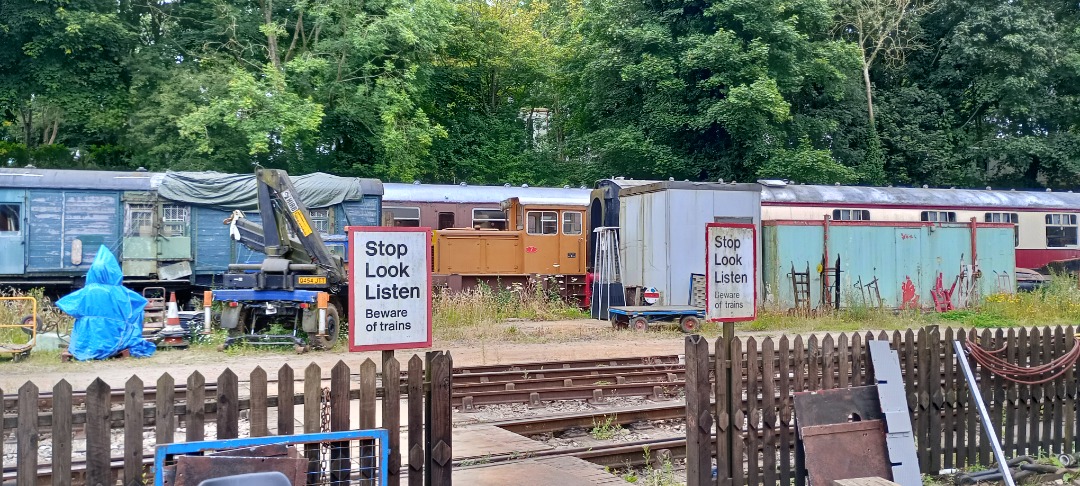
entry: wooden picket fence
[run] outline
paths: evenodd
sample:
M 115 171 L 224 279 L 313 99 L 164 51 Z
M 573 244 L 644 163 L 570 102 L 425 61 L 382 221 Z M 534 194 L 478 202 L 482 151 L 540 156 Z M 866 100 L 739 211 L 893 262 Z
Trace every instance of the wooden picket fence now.
M 284 365 L 277 371 L 276 394 L 268 393 L 268 375 L 260 366 L 250 373 L 246 397 L 241 394 L 238 376 L 228 368 L 210 384 L 200 372 L 192 373 L 179 388 L 171 374 L 161 375 L 152 387 L 145 387 L 142 379 L 135 375 L 125 383 L 122 396 L 99 378 L 83 391 L 75 392 L 65 380 L 57 383 L 49 393 L 42 394 L 38 386 L 29 381 L 19 388 L 17 398 L 5 397 L 3 405 L 3 434 L 16 433 L 17 465 L 4 468 L 3 485 L 13 478 L 18 486 L 87 484 L 92 485 L 152 485 L 153 456 L 144 450 L 144 432 L 152 425 L 156 444 L 239 438 L 241 425 L 246 423 L 249 437 L 348 430 L 353 409 L 358 409 L 359 429 L 384 428 L 389 431 L 388 485 L 398 486 L 406 476 L 408 486 L 424 485 L 426 473 L 434 485 L 450 485 L 452 461 L 432 457 L 431 450 L 441 442 L 451 449 L 451 392 L 452 358 L 448 352 L 428 352 L 426 360 L 414 354 L 407 364 L 407 378 L 401 379 L 401 365 L 391 352 L 383 352 L 380 384 L 376 363 L 369 358 L 359 365 L 359 386 L 351 386 L 352 369 L 342 360 L 330 369 L 329 386 L 324 386 L 323 369 L 314 362 L 303 369 L 303 376 L 295 376 L 293 367 Z M 407 419 L 406 470 L 401 469 L 400 404 L 403 390 L 407 396 Z M 39 441 L 44 435 L 51 439 L 51 459 L 44 464 L 39 461 Z M 122 457 L 112 457 L 112 430 L 123 430 Z M 74 437 L 85 437 L 85 460 L 73 461 Z M 268 420 L 271 411 L 277 414 L 276 426 L 272 434 Z M 376 399 L 382 399 L 381 423 L 376 418 Z M 216 425 L 212 438 L 207 432 L 207 421 Z M 295 417 L 294 407 L 303 405 L 302 417 Z M 181 424 L 185 429 L 183 438 L 174 433 Z
M 985 330 L 928 328 L 889 333 L 846 334 L 758 340 L 721 337 L 714 344 L 715 356 L 710 356 L 709 341 L 699 336 L 686 337 L 687 454 L 688 485 L 805 484 L 805 475 L 795 472 L 794 392 L 874 384 L 866 343 L 870 339 L 888 340 L 899 354 L 921 472 L 934 475 L 942 469 L 992 465 L 992 450 L 984 435 L 977 410 L 955 356 L 952 341 L 974 342 L 986 349 L 1006 348 L 1002 357 L 1021 366 L 1038 366 L 1061 356 L 1075 345 L 1076 327 L 1057 327 Z M 1020 385 L 1004 380 L 971 361 L 979 388 L 1007 457 L 1080 452 L 1080 438 L 1076 433 L 1076 364 L 1062 377 L 1041 385 Z M 717 480 L 712 479 L 712 455 L 716 456 Z

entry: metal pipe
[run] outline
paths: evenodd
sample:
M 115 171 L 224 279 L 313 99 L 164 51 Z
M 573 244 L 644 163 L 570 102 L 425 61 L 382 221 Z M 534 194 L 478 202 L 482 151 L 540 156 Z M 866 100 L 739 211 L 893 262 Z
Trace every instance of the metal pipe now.
M 1005 457 L 992 422 L 978 389 L 964 349 L 959 340 L 954 340 L 954 347 L 957 359 L 964 373 L 971 395 L 975 401 L 985 433 L 991 445 L 1000 470 L 1007 486 L 1015 486 L 1014 480 L 1009 469 L 1008 462 Z

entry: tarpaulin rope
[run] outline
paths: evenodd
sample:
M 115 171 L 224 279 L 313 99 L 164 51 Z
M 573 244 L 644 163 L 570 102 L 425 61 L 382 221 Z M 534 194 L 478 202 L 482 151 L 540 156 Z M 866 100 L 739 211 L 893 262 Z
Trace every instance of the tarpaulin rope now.
M 980 365 L 994 374 L 1014 383 L 1030 385 L 1043 384 L 1063 376 L 1080 358 L 1080 347 L 1074 334 L 1071 348 L 1063 355 L 1045 364 L 1029 367 L 1016 365 L 996 356 L 1006 350 L 1007 345 L 995 350 L 987 350 L 972 342 L 968 343 L 968 354 Z

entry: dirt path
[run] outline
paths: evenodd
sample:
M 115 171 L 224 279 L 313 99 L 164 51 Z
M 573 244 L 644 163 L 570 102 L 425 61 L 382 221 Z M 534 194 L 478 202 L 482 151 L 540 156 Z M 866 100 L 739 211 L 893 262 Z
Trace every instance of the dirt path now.
M 273 375 L 284 363 L 299 369 L 315 362 L 326 372 L 340 360 L 357 367 L 367 358 L 379 361 L 379 352 L 353 353 L 339 349 L 328 352 L 311 352 L 301 355 L 276 351 L 248 351 L 241 354 L 222 353 L 212 349 L 164 350 L 149 358 L 67 363 L 37 359 L 22 363 L 0 362 L 0 386 L 4 393 L 12 393 L 30 379 L 43 391 L 65 378 L 75 389 L 83 389 L 98 377 L 113 387 L 121 387 L 132 375 L 138 375 L 148 386 L 166 371 L 179 381 L 197 370 L 211 382 L 227 367 L 244 378 L 258 365 Z M 544 336 L 545 342 L 503 342 L 499 343 L 435 341 L 431 350 L 450 350 L 456 366 L 466 366 L 556 360 L 585 359 L 603 357 L 643 356 L 681 353 L 684 346 L 682 336 L 669 332 L 638 335 L 627 332 L 613 333 L 608 323 L 590 320 L 544 322 L 516 322 L 501 324 L 514 326 L 521 331 L 523 341 L 529 341 L 531 336 Z M 403 362 L 415 353 L 425 353 L 426 349 L 398 350 L 397 355 Z M 559 341 L 560 332 L 571 332 L 582 340 Z

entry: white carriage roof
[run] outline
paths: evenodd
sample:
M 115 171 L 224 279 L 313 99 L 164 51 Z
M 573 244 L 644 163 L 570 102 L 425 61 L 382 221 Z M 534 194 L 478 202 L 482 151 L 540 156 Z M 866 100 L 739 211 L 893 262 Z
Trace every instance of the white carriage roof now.
M 145 171 L 100 171 L 23 168 L 0 168 L 0 187 L 15 188 L 74 189 L 89 189 L 139 191 L 148 191 L 156 189 L 160 184 L 165 174 Z
M 812 185 L 792 185 L 777 181 L 762 181 L 762 195 L 761 200 L 763 204 L 833 204 L 879 206 L 908 206 L 954 208 L 974 208 L 1027 210 L 1080 209 L 1080 194 L 1060 192 L 1006 190 L 948 189 L 924 188 L 876 187 Z
M 523 204 L 582 205 L 588 205 L 590 189 L 508 186 L 486 186 L 429 184 L 384 183 L 384 193 L 383 200 L 387 203 L 402 202 L 425 203 L 483 203 L 498 204 L 510 198 L 518 197 Z

